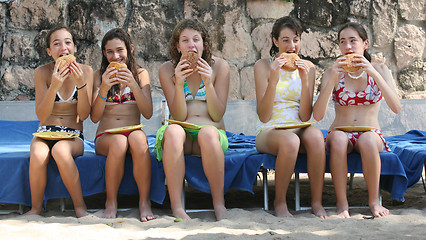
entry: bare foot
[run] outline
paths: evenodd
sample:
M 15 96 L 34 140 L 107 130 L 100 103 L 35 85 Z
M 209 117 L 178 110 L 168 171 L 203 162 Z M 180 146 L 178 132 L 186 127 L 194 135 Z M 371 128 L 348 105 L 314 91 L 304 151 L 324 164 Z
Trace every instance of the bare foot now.
M 280 217 L 293 217 L 293 216 L 288 210 L 286 203 L 281 203 L 283 204 L 274 204 L 274 208 L 275 216 Z
M 102 218 L 116 218 L 117 210 L 117 206 L 113 204 L 114 205 L 107 205 L 106 203 L 106 207 L 104 212 L 102 216 Z
M 151 206 L 150 202 L 144 203 L 141 202 L 139 207 L 140 213 L 140 219 L 142 222 L 146 222 L 155 219 L 155 217 L 152 212 L 151 207 Z
M 41 215 L 42 211 L 42 209 L 40 209 L 30 208 L 32 209 L 24 214 L 25 215 Z
M 337 204 L 336 207 L 337 213 L 339 218 L 350 218 L 349 209 L 349 208 L 348 204 Z
M 86 207 L 80 207 L 82 208 L 77 208 L 73 209 L 75 210 L 76 217 L 78 218 L 86 216 L 88 214 L 87 211 Z
M 219 206 L 214 206 L 214 209 L 217 222 L 218 221 L 222 219 L 224 215 L 227 211 L 227 210 L 224 205 L 217 205 Z
M 185 220 L 189 220 L 191 219 L 184 210 L 183 208 L 178 208 L 180 209 L 172 209 L 173 215 L 173 216 L 177 218 L 181 218 Z
M 313 202 L 312 207 L 312 213 L 316 216 L 323 220 L 328 219 L 327 213 L 326 212 L 322 205 L 322 204 L 318 203 L 320 204 L 314 204 Z
M 389 215 L 389 210 L 385 208 L 378 203 L 371 203 L 370 205 L 369 203 L 370 210 L 372 213 L 374 217 L 383 217 Z

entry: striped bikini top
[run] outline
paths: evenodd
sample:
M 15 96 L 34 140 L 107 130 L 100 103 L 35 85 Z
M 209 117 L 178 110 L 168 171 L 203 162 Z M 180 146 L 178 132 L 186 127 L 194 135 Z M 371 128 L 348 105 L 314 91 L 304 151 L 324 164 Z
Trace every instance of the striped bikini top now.
M 186 101 L 193 100 L 199 100 L 206 101 L 206 89 L 204 84 L 202 80 L 201 78 L 201 80 L 199 88 L 195 96 L 195 98 L 192 94 L 187 84 L 187 82 L 185 78 L 184 85 L 184 92 Z

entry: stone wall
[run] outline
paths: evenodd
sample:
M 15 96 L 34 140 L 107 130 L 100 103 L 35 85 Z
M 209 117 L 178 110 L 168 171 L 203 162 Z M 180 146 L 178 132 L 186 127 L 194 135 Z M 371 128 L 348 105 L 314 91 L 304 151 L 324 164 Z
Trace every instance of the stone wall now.
M 208 28 L 213 39 L 214 54 L 227 60 L 231 67 L 230 99 L 255 99 L 253 72 L 253 65 L 260 57 L 267 57 L 271 43 L 270 36 L 271 27 L 276 18 L 288 15 L 294 16 L 300 19 L 304 27 L 301 56 L 314 62 L 317 67 L 317 83 L 319 84 L 323 71 L 332 64 L 339 53 L 336 38 L 338 27 L 348 21 L 359 22 L 367 28 L 371 42 L 369 50 L 374 60 L 385 63 L 391 70 L 401 98 L 426 98 L 425 79 L 426 31 L 424 2 L 416 0 L 297 0 L 293 1 L 273 0 L 116 0 L 0 0 L 0 52 L 1 56 L 0 69 L 0 100 L 34 100 L 33 74 L 36 67 L 51 61 L 45 50 L 44 37 L 50 27 L 64 23 L 76 31 L 77 55 L 78 61 L 90 65 L 95 69 L 99 68 L 101 58 L 100 43 L 103 36 L 111 28 L 122 27 L 128 30 L 134 40 L 139 64 L 148 69 L 153 87 L 153 96 L 161 96 L 162 93 L 158 78 L 158 67 L 168 59 L 168 40 L 175 24 L 183 18 L 196 18 L 204 22 Z

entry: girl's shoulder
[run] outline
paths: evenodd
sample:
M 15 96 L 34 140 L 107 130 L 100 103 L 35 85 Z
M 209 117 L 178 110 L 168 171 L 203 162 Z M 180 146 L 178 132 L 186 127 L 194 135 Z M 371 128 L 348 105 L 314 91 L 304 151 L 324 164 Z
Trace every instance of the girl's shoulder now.
M 93 68 L 89 65 L 80 63 L 79 62 L 80 66 L 84 72 L 89 72 L 93 73 Z
M 139 67 L 138 66 L 137 73 L 138 74 L 140 74 L 144 72 L 148 72 L 147 71 L 145 68 Z
M 305 62 L 306 62 L 309 67 L 315 67 L 315 66 L 311 61 L 306 59 L 301 59 Z
M 159 71 L 170 71 L 172 68 L 174 73 L 174 69 L 175 67 L 171 61 L 166 61 L 168 62 L 165 62 L 160 66 Z
M 168 61 L 164 63 L 160 66 L 158 73 L 160 78 L 160 81 L 162 81 L 162 79 L 170 79 L 173 75 L 174 77 L 175 68 L 174 64 L 170 61 Z
M 255 69 L 270 69 L 270 66 L 272 62 L 270 61 L 273 59 L 269 58 L 264 58 L 257 60 L 254 66 Z
M 213 64 L 212 62 L 212 67 L 221 69 L 225 67 L 229 67 L 229 65 L 227 61 L 222 58 L 218 57 L 212 56 Z
M 378 71 L 380 72 L 384 71 L 389 70 L 387 66 L 385 64 L 376 62 L 371 62 L 372 66 Z
M 54 62 L 51 62 L 40 66 L 35 69 L 35 72 L 38 73 L 47 73 L 51 74 L 53 72 Z

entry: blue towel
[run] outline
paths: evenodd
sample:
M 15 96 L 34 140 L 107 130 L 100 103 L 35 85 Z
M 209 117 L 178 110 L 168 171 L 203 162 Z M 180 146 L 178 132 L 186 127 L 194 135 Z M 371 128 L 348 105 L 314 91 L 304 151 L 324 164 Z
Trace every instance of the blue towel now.
M 0 202 L 30 205 L 31 201 L 28 172 L 29 166 L 29 150 L 32 133 L 36 131 L 39 121 L 0 121 Z M 426 154 L 426 135 L 424 131 L 411 131 L 405 134 L 386 138 L 393 152 L 389 153 L 385 152 L 380 154 L 382 162 L 381 177 L 381 187 L 390 192 L 393 199 L 404 201 L 405 190 L 417 183 L 421 175 Z M 249 136 L 227 132 L 230 147 L 225 155 L 225 191 L 236 189 L 247 191 L 253 193 L 253 185 L 261 165 L 272 170 L 275 166 L 275 156 L 257 153 L 255 146 L 255 136 Z M 79 172 L 84 196 L 105 192 L 105 157 L 95 154 L 93 141 L 85 140 L 85 154 L 75 159 Z M 210 192 L 208 181 L 204 174 L 200 157 L 192 156 L 185 156 L 186 170 L 185 176 L 190 186 L 206 193 Z M 55 162 L 51 160 L 47 167 L 48 181 L 45 193 L 45 199 L 69 197 L 67 190 L 63 184 Z M 151 200 L 161 204 L 164 200 L 166 193 L 164 182 L 165 178 L 162 163 L 156 162 L 155 155 L 151 153 L 152 165 Z M 136 184 L 133 178 L 131 157 L 127 156 L 125 164 L 125 173 L 118 193 L 124 194 L 138 194 Z M 348 154 L 348 172 L 362 173 L 361 159 L 358 153 Z M 300 154 L 295 168 L 295 172 L 306 172 L 306 155 Z M 155 135 L 148 135 L 148 142 L 151 150 L 155 141 Z M 326 171 L 329 171 L 328 162 Z M 326 134 L 326 130 L 322 131 Z
M 426 161 L 426 132 L 418 130 L 412 130 L 403 135 L 393 136 L 384 138 L 388 141 L 388 143 L 391 149 L 395 154 L 397 154 L 403 165 L 405 171 L 408 178 L 407 188 L 410 188 L 418 182 L 422 175 L 423 167 Z

